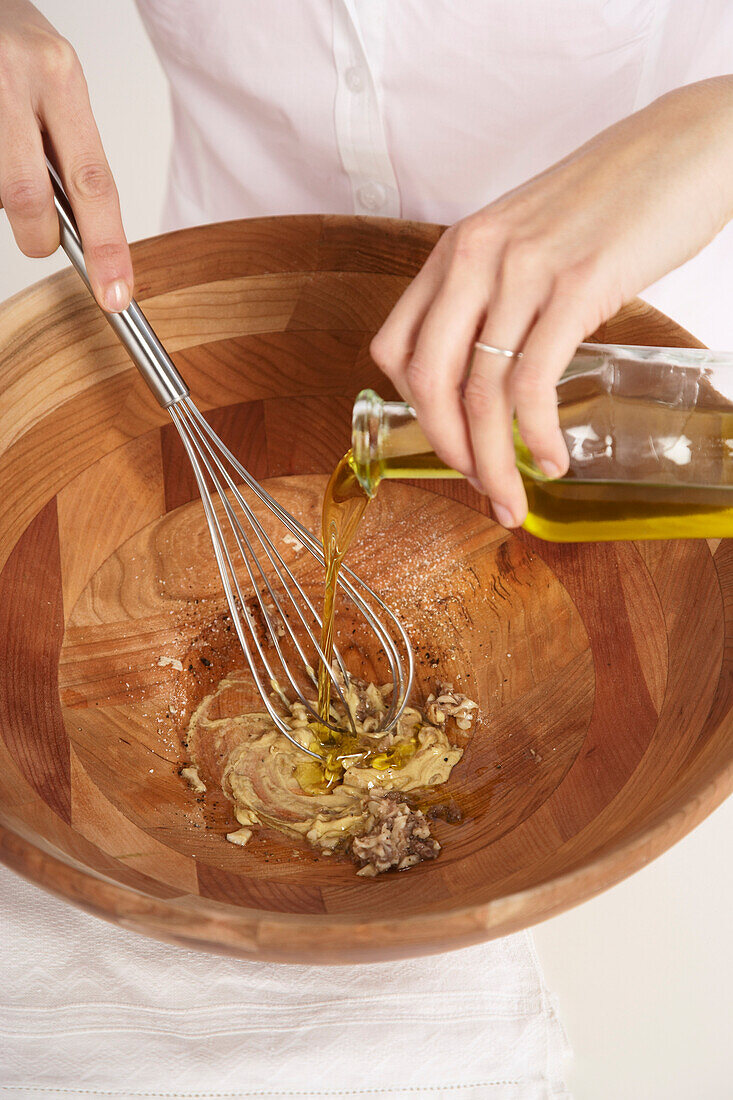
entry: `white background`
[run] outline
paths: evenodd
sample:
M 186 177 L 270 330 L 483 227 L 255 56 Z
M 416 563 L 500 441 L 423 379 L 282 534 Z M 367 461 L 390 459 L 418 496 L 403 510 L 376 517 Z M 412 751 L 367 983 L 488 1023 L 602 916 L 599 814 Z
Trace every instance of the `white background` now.
M 575 1100 L 727 1100 L 733 1096 L 732 1018 L 733 954 L 728 941 L 733 898 L 730 846 L 733 798 L 679 845 L 644 870 L 607 893 L 536 928 L 536 942 L 548 983 L 559 996 L 562 1015 L 576 1055 L 569 1080 Z M 133 240 L 158 232 L 171 128 L 166 83 L 131 0 L 43 0 L 37 5 L 74 45 L 84 65 L 97 120 L 119 188 L 127 234 Z M 733 348 L 733 288 L 727 316 L 710 315 L 696 294 L 687 272 L 675 276 L 645 295 L 678 319 L 710 346 Z M 0 301 L 64 265 L 62 257 L 30 261 L 17 251 L 4 214 L 0 216 Z M 728 229 L 697 263 L 708 265 L 733 246 L 733 234 Z

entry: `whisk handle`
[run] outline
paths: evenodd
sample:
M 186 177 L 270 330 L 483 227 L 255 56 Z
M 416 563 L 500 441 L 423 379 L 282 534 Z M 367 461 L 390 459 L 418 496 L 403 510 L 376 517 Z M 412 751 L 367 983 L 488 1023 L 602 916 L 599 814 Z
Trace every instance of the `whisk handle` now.
M 169 407 L 188 395 L 189 389 L 134 298 L 126 309 L 119 313 L 110 313 L 99 308 L 124 346 L 157 400 L 164 407 Z M 59 218 L 61 247 L 91 292 L 91 287 L 84 258 L 81 239 L 71 206 L 56 170 L 47 157 L 46 161 L 53 188 L 55 205 Z

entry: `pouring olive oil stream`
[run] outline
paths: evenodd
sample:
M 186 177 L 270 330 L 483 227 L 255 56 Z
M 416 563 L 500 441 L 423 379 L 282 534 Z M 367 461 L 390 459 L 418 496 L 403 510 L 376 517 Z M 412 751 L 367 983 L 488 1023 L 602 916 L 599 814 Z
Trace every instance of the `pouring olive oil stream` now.
M 530 506 L 524 528 L 540 538 L 561 542 L 652 539 L 733 537 L 733 355 L 698 349 L 658 348 L 583 344 L 557 385 L 559 419 L 570 456 L 570 468 L 564 477 L 550 480 L 536 467 L 515 423 L 515 455 Z M 352 449 L 341 459 L 329 481 L 323 504 L 322 536 L 326 562 L 326 578 L 321 649 L 330 663 L 333 654 L 335 609 L 339 570 L 367 507 L 383 479 L 460 478 L 432 450 L 407 403 L 384 401 L 369 389 L 356 398 L 352 423 Z M 323 748 L 325 782 L 333 782 L 342 772 L 338 761 L 356 750 L 355 737 L 319 725 L 315 733 Z M 399 761 L 391 752 L 363 756 L 374 768 L 389 767 L 408 759 L 415 746 L 401 745 Z M 329 714 L 331 683 L 322 661 L 319 669 L 318 712 L 322 719 Z

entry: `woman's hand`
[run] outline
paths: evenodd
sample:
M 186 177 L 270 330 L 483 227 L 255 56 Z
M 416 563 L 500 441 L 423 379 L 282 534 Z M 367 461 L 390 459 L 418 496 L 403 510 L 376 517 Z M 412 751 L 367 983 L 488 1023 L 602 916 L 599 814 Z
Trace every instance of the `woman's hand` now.
M 50 180 L 44 157 L 46 151 L 62 178 L 79 227 L 91 284 L 98 301 L 107 311 L 118 312 L 129 304 L 133 287 L 132 263 L 122 224 L 117 192 L 95 123 L 81 66 L 73 48 L 27 0 L 4 0 L 0 6 L 0 203 L 5 209 L 19 248 L 30 257 L 48 256 L 59 247 L 59 229 Z
M 678 89 L 612 127 L 539 176 L 447 230 L 372 342 L 372 356 L 416 411 L 425 433 L 440 457 L 489 495 L 497 520 L 508 527 L 521 524 L 526 516 L 526 498 L 514 457 L 512 422 L 515 411 L 520 431 L 540 468 L 551 477 L 567 471 L 568 455 L 558 424 L 555 386 L 578 344 L 639 291 L 698 252 L 733 216 L 733 77 L 722 77 Z M 475 340 L 523 355 L 516 360 L 474 349 Z

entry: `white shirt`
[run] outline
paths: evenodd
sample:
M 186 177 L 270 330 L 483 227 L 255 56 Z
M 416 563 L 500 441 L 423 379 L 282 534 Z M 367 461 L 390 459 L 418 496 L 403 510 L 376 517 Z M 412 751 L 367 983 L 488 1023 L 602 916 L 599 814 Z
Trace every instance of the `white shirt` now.
M 728 0 L 136 0 L 170 81 L 175 135 L 164 224 L 166 228 L 247 216 L 321 212 L 390 216 L 451 224 L 541 171 L 609 125 L 676 86 L 733 69 L 733 4 Z M 728 231 L 698 259 L 645 296 L 713 344 L 733 346 L 731 312 L 717 288 L 733 285 L 733 231 Z
M 676 86 L 732 65 L 733 10 L 728 0 L 136 0 L 170 81 L 175 127 L 170 218 L 212 220 L 270 214 L 337 212 L 453 222 L 541 171 L 605 127 Z

